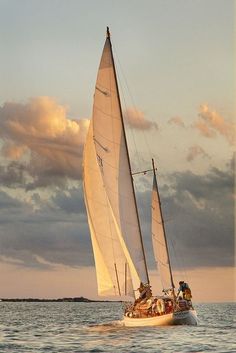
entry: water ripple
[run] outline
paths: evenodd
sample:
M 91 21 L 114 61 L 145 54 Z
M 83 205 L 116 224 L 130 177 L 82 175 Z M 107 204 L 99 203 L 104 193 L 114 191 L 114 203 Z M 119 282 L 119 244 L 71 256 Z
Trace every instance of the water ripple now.
M 236 304 L 200 304 L 196 306 L 200 320 L 199 326 L 180 326 L 137 328 L 126 328 L 120 319 L 122 315 L 122 306 L 118 303 L 12 303 L 0 302 L 0 353 L 87 353 L 91 352 L 118 353 L 161 353 L 200 352 L 231 353 L 235 352 L 233 317 Z

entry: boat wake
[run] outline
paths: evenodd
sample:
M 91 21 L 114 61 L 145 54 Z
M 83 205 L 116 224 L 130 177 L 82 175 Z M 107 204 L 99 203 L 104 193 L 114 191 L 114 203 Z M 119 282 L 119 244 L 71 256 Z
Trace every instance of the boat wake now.
M 99 324 L 94 324 L 87 326 L 87 330 L 89 330 L 91 332 L 104 332 L 116 330 L 120 328 L 126 327 L 124 325 L 124 324 L 123 320 L 116 320 L 118 321 L 113 321 L 105 323 Z

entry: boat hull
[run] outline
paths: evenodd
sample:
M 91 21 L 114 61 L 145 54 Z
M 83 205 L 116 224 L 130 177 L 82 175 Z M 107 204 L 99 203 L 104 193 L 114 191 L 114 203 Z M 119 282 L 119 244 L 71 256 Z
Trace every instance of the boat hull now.
M 181 311 L 173 313 L 166 314 L 159 316 L 152 317 L 138 318 L 133 318 L 125 316 L 124 317 L 123 321 L 125 326 L 129 327 L 146 326 L 159 326 L 180 325 L 191 325 L 196 326 L 197 324 L 197 315 L 195 310 L 189 310 L 187 311 Z

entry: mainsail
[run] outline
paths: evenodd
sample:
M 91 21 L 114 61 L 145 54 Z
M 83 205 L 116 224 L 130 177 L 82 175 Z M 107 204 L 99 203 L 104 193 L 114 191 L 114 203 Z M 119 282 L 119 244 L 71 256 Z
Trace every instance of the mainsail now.
M 173 289 L 174 287 L 173 279 L 172 274 L 169 257 L 167 242 L 166 238 L 164 225 L 161 208 L 161 204 L 158 189 L 154 162 L 152 159 L 153 167 L 153 179 L 152 202 L 152 238 L 154 254 L 158 269 L 160 274 L 162 285 L 164 289 Z
M 145 283 L 149 282 L 138 216 L 125 134 L 115 70 L 109 33 L 108 30 L 98 72 L 94 97 L 93 113 L 84 153 L 84 192 L 91 236 L 95 259 L 99 294 L 103 295 L 118 295 L 131 294 L 131 281 L 134 290 L 138 288 L 141 282 Z

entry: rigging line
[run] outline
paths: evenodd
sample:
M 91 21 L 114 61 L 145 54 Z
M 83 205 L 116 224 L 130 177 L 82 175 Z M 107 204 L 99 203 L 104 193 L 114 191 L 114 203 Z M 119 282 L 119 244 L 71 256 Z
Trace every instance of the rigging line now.
M 139 238 L 142 250 L 142 255 L 144 263 L 145 271 L 145 275 L 147 283 L 150 283 L 146 259 L 143 242 L 141 226 L 138 211 L 137 201 L 136 198 L 134 185 L 131 173 L 131 166 L 130 157 L 128 151 L 128 146 L 125 129 L 123 116 L 122 111 L 121 102 L 119 93 L 117 76 L 115 66 L 112 48 L 112 45 L 109 37 L 110 55 L 111 53 L 112 66 L 114 77 L 115 85 L 117 93 L 118 103 L 120 114 L 123 133 L 125 147 L 129 169 L 130 176 L 131 180 L 131 184 L 136 215 L 138 228 L 139 232 Z
M 177 253 L 177 251 L 173 240 L 171 238 L 170 240 L 170 244 L 173 250 L 174 255 L 176 262 L 177 266 L 179 269 L 179 273 L 180 277 L 186 277 L 188 282 L 188 277 L 184 266 L 183 265 L 182 260 L 183 262 L 183 258 L 182 254 L 180 254 L 182 261 L 180 261 L 180 259 Z M 178 251 L 179 253 L 181 252 L 179 251 Z
M 141 156 L 138 150 L 134 132 L 134 130 L 131 125 L 130 129 L 135 153 L 135 154 L 137 161 L 136 163 L 138 163 L 138 169 L 141 170 L 143 169 L 143 166 L 141 162 Z M 118 72 L 118 74 L 119 85 L 122 95 L 122 97 L 126 111 L 127 111 L 127 105 L 123 87 L 119 74 Z M 144 198 L 140 197 L 142 198 L 137 199 L 137 202 L 139 206 L 139 209 L 146 209 L 147 207 L 147 202 L 145 202 Z M 133 178 L 133 184 L 136 191 L 138 190 L 138 185 L 137 187 L 138 181 Z M 143 236 L 143 239 L 145 239 L 145 235 L 144 237 L 145 232 L 143 230 L 142 224 L 140 224 Z M 121 65 L 118 66 L 121 67 Z
M 129 126 L 133 143 L 136 157 L 138 164 L 140 170 L 141 168 L 141 159 L 140 154 L 138 151 L 137 145 L 136 141 L 133 127 L 129 123 Z M 128 108 L 125 96 L 124 87 L 123 87 L 121 78 L 118 71 L 117 75 L 119 82 L 119 86 L 121 90 L 123 102 L 124 102 L 125 109 L 127 118 L 126 117 L 126 122 L 129 122 L 130 120 L 130 119 L 127 113 L 128 112 Z M 122 68 L 116 51 L 115 49 L 117 61 L 123 77 L 125 82 L 125 76 L 122 72 Z M 131 96 L 129 93 L 128 91 L 129 96 Z M 126 86 L 127 88 L 127 83 Z
M 109 238 L 111 242 L 112 251 L 113 255 L 113 259 L 116 260 L 115 252 L 114 247 L 114 240 L 112 234 L 112 228 L 111 224 L 112 220 L 111 219 L 110 212 L 108 212 L 109 206 L 108 202 L 108 198 L 106 195 L 106 204 L 108 219 L 110 234 L 110 237 Z M 117 282 L 118 286 L 118 291 L 120 294 L 120 289 L 118 279 L 116 266 L 115 264 L 115 269 Z M 116 286 L 114 286 L 115 288 L 115 296 L 116 294 Z
M 160 260 L 160 258 L 157 258 L 159 259 L 155 262 L 158 263 L 159 263 L 163 265 L 164 267 L 169 268 L 169 264 Z
M 127 262 L 125 262 L 125 295 L 127 295 Z
M 182 264 L 182 271 L 184 274 L 185 279 L 186 277 L 187 282 L 189 281 L 188 276 L 188 274 L 186 268 L 184 257 L 182 251 L 180 252 L 180 256 Z
M 181 248 L 178 248 L 178 252 L 176 249 L 175 244 L 175 239 L 170 239 L 171 241 L 172 249 L 174 250 L 174 254 L 176 261 L 180 270 L 179 272 L 181 277 L 187 278 L 186 279 L 188 282 L 189 280 L 188 273 L 186 269 L 186 264 L 185 260 L 184 255 Z
M 141 154 L 138 150 L 134 133 L 134 130 L 131 125 L 131 129 L 130 129 L 136 156 L 140 171 L 141 170 L 143 169 L 143 162 L 147 158 L 141 158 Z M 137 117 L 139 117 L 139 115 L 136 108 L 133 97 L 132 96 L 125 76 L 123 72 L 121 64 L 117 54 L 117 51 L 115 49 L 118 64 L 126 84 L 126 88 L 130 97 L 135 109 Z M 138 199 L 139 207 L 142 209 L 146 209 L 150 210 L 150 206 L 147 199 L 146 199 L 142 197 Z M 143 130 L 141 132 L 144 139 L 144 144 L 147 150 L 147 156 L 149 156 L 149 161 L 155 155 L 151 155 L 149 144 L 147 143 L 146 136 Z M 127 112 L 127 105 L 124 93 L 124 89 L 122 83 L 121 85 L 121 80 L 119 75 L 118 77 L 119 81 L 119 85 L 121 89 L 122 96 L 125 106 Z M 135 189 L 138 190 L 138 180 L 134 180 L 134 178 L 133 177 L 133 182 L 135 186 Z M 142 230 L 143 235 L 146 233 Z M 151 229 L 149 229 L 149 233 L 151 233 Z M 159 160 L 159 157 L 155 159 Z M 144 235 L 143 238 L 145 238 Z
M 115 46 L 114 47 L 114 51 L 116 55 L 117 61 L 126 86 L 127 91 L 131 99 L 133 106 L 134 106 L 137 117 L 139 118 L 138 110 L 137 110 L 136 106 L 135 101 L 132 94 L 127 81 L 126 76 L 122 67 L 121 63 L 119 59 L 118 53 Z M 141 130 L 141 134 L 142 133 L 149 157 L 149 159 L 156 158 L 154 159 L 158 161 L 159 164 L 159 156 L 155 153 L 151 152 L 149 143 L 148 142 L 147 135 L 144 130 Z M 136 151 L 139 161 L 139 165 L 140 163 L 140 156 L 141 154 L 138 150 L 136 146 Z M 131 131 L 133 135 L 134 144 L 136 145 L 134 136 L 133 132 L 133 128 L 131 126 Z M 122 89 L 122 95 L 124 96 L 123 89 L 122 85 L 120 83 L 120 85 Z M 127 104 L 126 106 L 126 111 L 127 109 Z M 124 97 L 122 98 L 125 100 Z
M 131 99 L 131 101 L 134 107 L 135 112 L 139 120 L 140 120 L 137 107 L 136 106 L 135 101 L 132 94 L 127 81 L 126 76 L 123 69 L 117 53 L 116 47 L 114 47 L 114 50 L 116 55 L 117 61 L 119 65 L 121 72 L 125 82 L 127 91 Z M 147 137 L 144 131 L 142 130 L 141 130 L 144 140 L 148 153 L 150 159 L 152 156 L 152 155 L 149 144 L 147 138 Z
M 153 234 L 152 232 L 152 235 L 155 241 L 156 242 L 160 245 L 165 248 L 165 244 L 163 244 L 163 242 L 159 240 L 158 241 L 158 236 Z
M 116 263 L 114 263 L 115 270 L 117 282 L 118 288 L 119 296 L 121 296 L 120 286 L 119 281 L 117 269 Z
M 130 132 L 131 132 L 131 136 L 134 148 L 136 158 L 138 159 L 138 168 L 141 169 L 141 165 L 140 154 L 139 154 L 136 141 L 133 127 L 131 126 L 129 126 Z M 128 109 L 124 92 L 123 87 L 122 83 L 121 85 L 121 80 L 119 74 L 119 72 L 117 75 L 119 83 L 119 85 L 122 95 L 122 99 L 124 103 L 126 114 L 127 116 L 127 113 Z M 126 126 L 127 124 L 127 119 L 129 122 L 129 117 L 128 120 L 126 117 Z
M 183 262 L 183 269 L 185 277 L 187 281 L 188 283 L 189 281 L 188 273 L 186 269 L 187 267 L 186 268 L 186 263 L 183 256 L 181 254 L 181 259 Z
M 116 261 L 115 251 L 115 247 L 114 240 L 112 234 L 112 225 L 111 223 L 113 222 L 109 211 L 108 215 L 109 225 L 111 237 L 111 242 L 112 250 L 114 261 Z M 112 70 L 109 70 L 109 91 L 110 93 L 108 97 L 109 97 L 110 108 L 110 112 L 112 112 L 112 88 L 112 83 L 111 85 L 112 77 L 111 79 L 112 74 Z M 115 291 L 116 291 L 118 287 L 118 292 L 121 297 L 121 292 L 120 287 L 119 280 L 118 276 L 116 263 L 114 263 L 115 269 L 115 273 L 116 277 L 117 287 L 115 285 Z M 108 196 L 106 195 L 107 210 L 110 206 L 109 205 Z M 112 125 L 112 141 L 114 141 L 114 137 L 113 124 Z M 114 145 L 113 146 L 114 148 Z
M 165 285 L 164 287 L 164 279 L 162 279 L 161 271 L 158 265 L 158 262 L 156 262 L 158 271 L 157 271 L 159 275 L 159 280 L 161 283 L 162 288 L 164 289 Z

